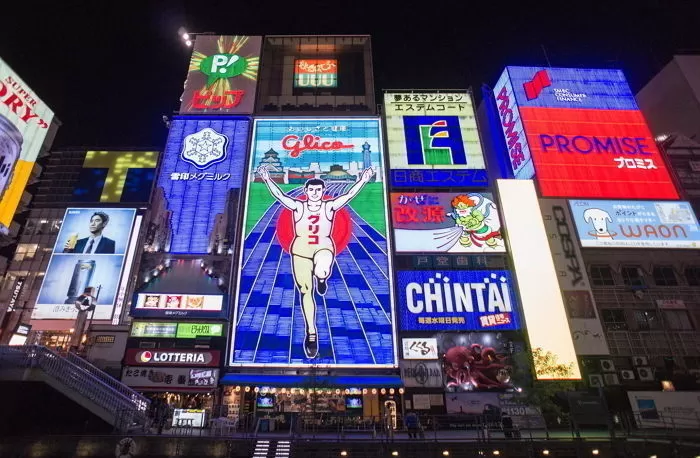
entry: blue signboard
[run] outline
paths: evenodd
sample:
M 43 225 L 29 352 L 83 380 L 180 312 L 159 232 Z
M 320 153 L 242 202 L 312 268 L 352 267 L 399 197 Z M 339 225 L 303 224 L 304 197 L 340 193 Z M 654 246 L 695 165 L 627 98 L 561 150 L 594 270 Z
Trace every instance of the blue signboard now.
M 170 129 L 157 184 L 163 191 L 170 217 L 170 242 L 166 250 L 172 253 L 193 254 L 206 254 L 212 252 L 215 241 L 214 229 L 217 216 L 224 213 L 230 200 L 236 198 L 241 186 L 250 121 L 246 119 L 197 117 L 193 118 L 177 118 L 171 121 Z M 230 240 L 234 237 L 232 226 L 224 236 Z
M 700 248 L 700 228 L 693 210 L 688 202 L 670 201 L 632 201 L 570 200 L 570 206 L 582 247 L 635 247 L 696 249 Z
M 520 329 L 520 320 L 515 292 L 511 272 L 504 270 L 455 271 L 436 271 L 398 271 L 398 304 L 400 329 L 404 331 L 461 331 L 516 330 Z

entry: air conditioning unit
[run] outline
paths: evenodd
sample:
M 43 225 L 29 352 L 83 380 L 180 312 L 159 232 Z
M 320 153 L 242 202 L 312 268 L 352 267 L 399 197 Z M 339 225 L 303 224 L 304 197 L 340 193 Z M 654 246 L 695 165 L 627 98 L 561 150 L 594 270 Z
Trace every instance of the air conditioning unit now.
M 645 356 L 634 356 L 633 355 L 632 360 L 634 366 L 648 366 L 648 358 Z
M 651 367 L 637 367 L 636 371 L 637 371 L 638 378 L 643 381 L 653 381 L 654 379 L 654 375 L 653 371 Z
M 689 372 L 688 373 L 696 378 L 696 381 L 700 381 L 700 369 L 691 369 L 687 371 Z
M 599 374 L 592 374 L 590 375 L 589 376 L 589 383 L 590 387 L 604 387 L 603 376 Z
M 633 370 L 620 370 L 620 375 L 623 381 L 626 381 L 635 380 L 635 374 Z
M 615 372 L 615 366 L 613 362 L 613 360 L 607 359 L 601 359 L 600 362 L 601 368 L 603 372 Z
M 606 385 L 618 385 L 620 384 L 619 380 L 618 375 L 613 373 L 608 373 L 610 374 L 603 374 L 604 380 Z

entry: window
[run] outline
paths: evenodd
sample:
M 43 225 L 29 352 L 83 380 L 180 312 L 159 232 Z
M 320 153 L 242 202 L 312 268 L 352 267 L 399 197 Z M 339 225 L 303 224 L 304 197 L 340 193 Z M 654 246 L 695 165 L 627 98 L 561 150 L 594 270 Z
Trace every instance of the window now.
M 634 317 L 635 321 L 638 330 L 642 331 L 657 330 L 661 328 L 659 319 L 658 315 L 656 311 L 648 310 L 634 310 Z
M 654 266 L 652 273 L 655 285 L 660 286 L 677 286 L 678 284 L 673 268 L 670 266 Z
M 666 325 L 667 329 L 674 330 L 692 330 L 693 328 L 689 318 L 688 313 L 684 310 L 667 310 L 663 312 Z
M 620 309 L 602 309 L 601 312 L 601 316 L 607 330 L 612 331 L 628 330 L 627 323 L 625 317 L 624 311 Z
M 593 265 L 590 267 L 591 275 L 591 280 L 593 285 L 598 286 L 614 286 L 615 284 L 611 268 L 607 265 Z
M 623 266 L 621 270 L 622 277 L 625 285 L 630 286 L 645 286 L 644 276 L 640 267 L 636 266 Z
M 693 266 L 685 269 L 685 276 L 689 286 L 700 286 L 700 266 Z

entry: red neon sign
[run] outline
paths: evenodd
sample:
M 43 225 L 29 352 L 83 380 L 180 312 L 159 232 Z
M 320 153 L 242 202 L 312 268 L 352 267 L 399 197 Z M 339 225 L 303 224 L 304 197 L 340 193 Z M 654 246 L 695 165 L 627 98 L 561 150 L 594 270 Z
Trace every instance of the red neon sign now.
M 290 157 L 295 158 L 299 157 L 303 151 L 311 150 L 320 151 L 330 151 L 354 148 L 354 145 L 350 144 L 345 144 L 341 141 L 322 141 L 321 137 L 315 136 L 311 134 L 306 134 L 301 139 L 296 135 L 288 135 L 282 138 L 281 143 L 283 149 L 290 151 Z

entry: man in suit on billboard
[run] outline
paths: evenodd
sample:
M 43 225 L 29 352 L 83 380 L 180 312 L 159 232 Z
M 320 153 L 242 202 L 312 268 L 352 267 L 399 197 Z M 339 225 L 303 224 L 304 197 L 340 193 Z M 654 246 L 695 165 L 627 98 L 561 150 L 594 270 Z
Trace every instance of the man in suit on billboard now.
M 90 236 L 81 239 L 77 239 L 78 233 L 72 234 L 64 246 L 63 253 L 107 254 L 115 254 L 115 241 L 103 236 L 103 231 L 109 221 L 109 216 L 103 212 L 96 212 L 91 216 L 89 226 Z

